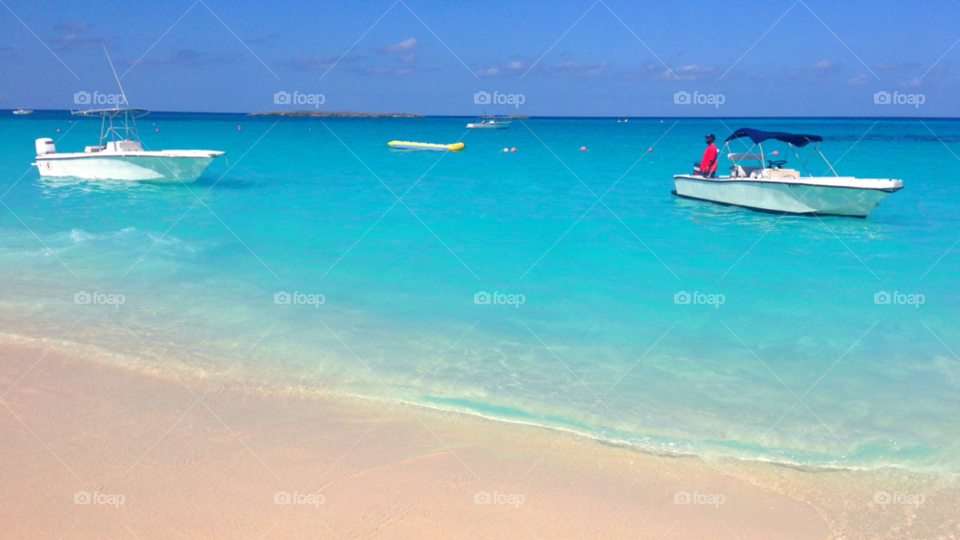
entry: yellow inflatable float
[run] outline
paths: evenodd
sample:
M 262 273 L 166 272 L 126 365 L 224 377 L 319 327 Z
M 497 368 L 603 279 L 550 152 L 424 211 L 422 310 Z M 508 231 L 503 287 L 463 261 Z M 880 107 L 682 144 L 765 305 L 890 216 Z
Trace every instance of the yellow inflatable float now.
M 401 149 L 416 150 L 458 151 L 460 151 L 465 147 L 464 143 L 460 142 L 449 144 L 440 144 L 416 142 L 404 141 L 391 141 L 387 143 L 391 148 Z

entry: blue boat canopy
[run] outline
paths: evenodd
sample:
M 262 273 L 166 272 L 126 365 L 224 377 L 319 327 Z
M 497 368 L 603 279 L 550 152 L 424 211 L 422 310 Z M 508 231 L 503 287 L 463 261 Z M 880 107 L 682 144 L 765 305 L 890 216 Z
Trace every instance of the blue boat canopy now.
M 766 140 L 773 139 L 791 144 L 797 147 L 802 147 L 811 142 L 822 142 L 822 137 L 816 135 L 794 134 L 779 132 L 767 132 L 749 128 L 740 128 L 725 140 L 725 143 L 738 138 L 747 137 L 755 144 L 759 144 Z

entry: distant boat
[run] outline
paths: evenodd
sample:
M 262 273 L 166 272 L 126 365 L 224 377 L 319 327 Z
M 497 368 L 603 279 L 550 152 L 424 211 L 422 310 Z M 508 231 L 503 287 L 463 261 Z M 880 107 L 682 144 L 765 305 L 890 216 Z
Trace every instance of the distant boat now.
M 491 116 L 479 116 L 480 122 L 467 123 L 466 127 L 472 129 L 507 129 L 511 123 L 506 116 L 498 115 Z
M 729 153 L 728 157 L 733 163 L 730 174 L 713 178 L 704 176 L 697 169 L 690 175 L 674 175 L 675 189 L 674 194 L 683 197 L 739 206 L 755 210 L 780 213 L 832 215 L 859 217 L 866 217 L 873 208 L 888 195 L 902 189 L 903 183 L 898 179 L 840 177 L 816 144 L 811 153 L 819 153 L 835 176 L 831 177 L 813 176 L 802 177 L 797 169 L 785 168 L 786 160 L 766 160 L 761 143 L 771 139 L 787 143 L 804 169 L 807 161 L 801 158 L 794 149 L 823 141 L 822 136 L 770 132 L 741 128 L 726 139 L 724 148 L 729 151 L 728 142 L 746 136 L 759 148 L 759 153 Z M 755 165 L 746 165 L 745 161 L 759 162 Z
M 31 114 L 35 111 L 31 110 L 25 110 L 21 108 L 18 107 L 17 109 L 13 111 L 14 116 L 15 115 L 24 115 Z

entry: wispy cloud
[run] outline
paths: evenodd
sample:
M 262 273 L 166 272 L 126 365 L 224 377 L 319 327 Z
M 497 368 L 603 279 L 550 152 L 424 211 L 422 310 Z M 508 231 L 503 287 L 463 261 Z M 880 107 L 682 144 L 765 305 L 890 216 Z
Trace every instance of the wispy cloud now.
M 416 59 L 416 54 L 414 53 L 407 53 L 409 54 L 404 54 L 397 57 L 398 61 L 407 63 L 414 62 Z
M 696 64 L 687 65 L 672 69 L 668 69 L 661 64 L 649 63 L 637 70 L 628 71 L 623 78 L 630 79 L 668 80 L 672 81 L 678 80 L 710 80 L 718 78 L 721 73 L 719 68 L 713 67 L 700 66 Z
M 476 75 L 483 76 L 513 75 L 527 71 L 528 66 L 521 61 L 517 60 L 513 60 L 500 67 L 482 68 L 475 71 Z
M 601 62 L 597 64 L 590 65 L 575 61 L 568 61 L 552 66 L 548 66 L 538 67 L 535 71 L 543 73 L 552 76 L 581 77 L 595 76 L 600 75 L 610 68 L 611 62 Z
M 295 71 L 317 71 L 330 69 L 337 61 L 339 57 L 333 56 L 316 56 L 310 57 L 296 58 L 285 64 Z M 351 54 L 340 59 L 340 65 L 346 67 L 350 64 L 365 59 L 362 55 Z
M 812 82 L 826 82 L 840 71 L 841 64 L 837 62 L 829 60 L 823 60 L 812 64 L 804 65 L 791 72 L 780 76 L 778 80 L 782 82 L 791 81 L 799 81 L 806 80 Z
M 801 71 L 814 73 L 822 75 L 831 75 L 839 70 L 841 64 L 830 60 L 823 60 L 814 64 L 802 66 Z
M 379 53 L 386 54 L 403 53 L 408 51 L 415 47 L 419 42 L 417 38 L 410 38 L 395 44 L 383 45 L 374 47 L 374 50 Z
M 847 84 L 853 86 L 860 86 L 864 85 L 872 80 L 872 78 L 865 74 L 861 74 L 857 76 L 849 79 L 848 78 Z

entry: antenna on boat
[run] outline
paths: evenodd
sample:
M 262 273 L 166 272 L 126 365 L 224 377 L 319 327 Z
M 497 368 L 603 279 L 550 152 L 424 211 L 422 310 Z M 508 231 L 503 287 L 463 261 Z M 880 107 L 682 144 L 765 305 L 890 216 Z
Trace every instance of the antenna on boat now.
M 105 43 L 101 42 L 103 47 L 112 71 L 113 73 L 123 96 L 125 105 L 129 108 L 130 104 L 126 97 L 118 76 L 115 70 L 106 48 Z

